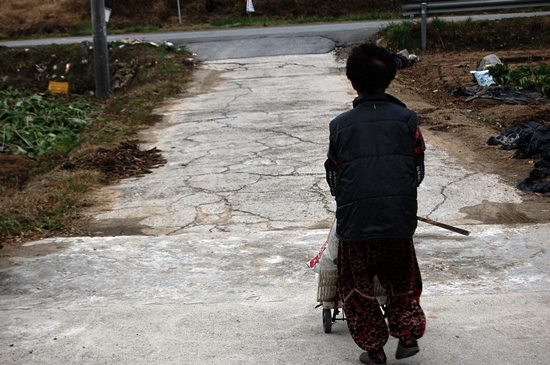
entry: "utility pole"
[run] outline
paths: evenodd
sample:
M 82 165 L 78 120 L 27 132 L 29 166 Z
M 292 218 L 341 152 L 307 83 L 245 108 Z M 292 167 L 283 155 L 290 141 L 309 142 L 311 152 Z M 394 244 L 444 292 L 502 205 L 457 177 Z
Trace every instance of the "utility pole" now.
M 96 88 L 96 96 L 101 99 L 108 99 L 110 92 L 110 81 L 109 64 L 106 23 L 105 14 L 105 5 L 104 0 L 91 0 L 93 38 L 94 67 Z

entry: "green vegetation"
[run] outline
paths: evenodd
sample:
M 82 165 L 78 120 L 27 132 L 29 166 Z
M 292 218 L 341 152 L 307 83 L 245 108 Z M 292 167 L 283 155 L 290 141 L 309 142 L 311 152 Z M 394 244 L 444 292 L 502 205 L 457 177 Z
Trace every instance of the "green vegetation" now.
M 239 27 L 262 26 L 297 24 L 318 23 L 343 22 L 352 21 L 384 20 L 400 18 L 402 16 L 398 13 L 384 12 L 371 12 L 373 13 L 355 14 L 344 14 L 337 16 L 321 16 L 315 15 L 303 16 L 289 19 L 285 18 L 246 16 L 220 18 L 212 20 L 208 25 L 202 26 L 205 27 L 224 28 Z
M 104 173 L 79 168 L 79 164 L 100 148 L 110 149 L 121 142 L 135 138 L 136 130 L 154 124 L 160 117 L 153 115 L 153 109 L 166 98 L 181 93 L 190 77 L 193 66 L 189 53 L 183 49 L 163 46 L 156 47 L 147 43 L 132 45 L 112 42 L 109 53 L 112 86 L 111 97 L 105 102 L 94 97 L 93 56 L 91 50 L 80 45 L 59 45 L 18 49 L 0 49 L 0 148 L 20 155 L 0 154 L 0 242 L 11 237 L 31 237 L 42 236 L 54 231 L 58 234 L 71 233 L 76 229 L 80 210 L 90 204 L 87 200 L 88 193 L 96 186 L 111 183 Z M 47 91 L 48 81 L 55 75 L 56 79 L 69 81 L 70 95 L 54 94 Z M 19 165 L 30 164 L 24 171 L 15 166 L 11 171 L 1 159 L 8 156 L 14 157 Z M 66 71 L 66 64 L 73 65 Z
M 158 26 L 152 25 L 148 25 L 144 26 L 140 25 L 134 25 L 126 27 L 125 27 L 121 29 L 115 29 L 109 30 L 109 34 L 115 34 L 136 33 L 152 33 L 161 31 L 165 31 L 168 29 L 162 29 Z M 90 33 L 87 34 L 91 34 L 91 31 Z M 174 29 L 175 30 L 178 28 Z
M 412 48 L 411 43 L 413 39 L 412 34 L 412 29 L 413 23 L 407 22 L 400 22 L 396 23 L 391 23 L 385 28 L 380 32 L 388 41 L 393 46 L 398 49 Z
M 511 70 L 507 64 L 499 64 L 488 68 L 489 73 L 497 84 L 502 85 L 513 85 L 517 90 L 521 90 L 529 88 L 534 88 L 543 95 L 550 98 L 550 65 L 543 65 L 535 67 L 524 65 L 519 66 L 516 70 Z
M 7 91 L 0 91 L 0 104 L 2 108 L 0 112 L 0 119 L 2 123 L 0 127 L 1 145 L 15 154 L 23 154 L 33 159 L 46 158 L 59 155 L 65 155 L 78 145 L 80 139 L 79 134 L 91 123 L 92 119 L 99 109 L 97 105 L 89 102 L 84 98 L 78 98 L 64 103 L 50 94 L 29 96 L 10 87 Z
M 427 51 L 460 51 L 489 50 L 520 49 L 524 47 L 533 47 L 542 48 L 550 46 L 550 17 L 546 16 L 536 17 L 515 18 L 492 21 L 485 20 L 477 21 L 469 19 L 464 22 L 452 22 L 437 18 L 427 23 Z M 396 50 L 405 49 L 415 52 L 421 49 L 421 22 L 407 22 L 393 23 L 381 30 L 380 35 L 384 36 L 389 43 L 389 47 Z

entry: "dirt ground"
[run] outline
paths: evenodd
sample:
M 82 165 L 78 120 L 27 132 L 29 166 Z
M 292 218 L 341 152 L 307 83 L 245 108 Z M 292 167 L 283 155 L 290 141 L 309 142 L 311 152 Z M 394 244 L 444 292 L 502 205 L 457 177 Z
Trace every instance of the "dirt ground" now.
M 0 183 L 8 182 L 21 184 L 27 180 L 29 171 L 34 165 L 34 161 L 24 156 L 20 155 L 11 155 L 0 153 Z
M 417 112 L 420 125 L 427 142 L 445 149 L 452 156 L 470 170 L 500 175 L 504 182 L 514 187 L 528 176 L 533 167 L 533 161 L 529 159 L 516 159 L 512 158 L 515 151 L 507 151 L 485 144 L 490 137 L 499 135 L 505 129 L 521 122 L 534 121 L 550 126 L 550 104 L 513 105 L 490 99 L 477 99 L 466 103 L 467 96 L 454 97 L 450 92 L 451 88 L 476 85 L 469 71 L 476 70 L 481 60 L 491 52 L 460 52 L 442 54 L 427 54 L 420 56 L 421 60 L 413 66 L 399 71 L 398 76 L 388 92 L 393 94 L 405 102 L 409 107 Z M 479 202 L 479 206 L 469 208 L 466 214 L 485 223 L 508 224 L 546 222 L 550 222 L 550 198 L 527 194 L 520 191 L 524 202 L 520 204 L 498 204 L 486 202 Z M 534 65 L 542 63 L 550 64 L 550 51 L 546 49 L 522 51 L 502 51 L 494 53 L 512 68 L 521 64 Z M 525 57 L 546 58 L 541 62 L 526 62 Z M 427 174 L 437 172 L 427 170 Z M 516 63 L 517 59 L 524 59 Z

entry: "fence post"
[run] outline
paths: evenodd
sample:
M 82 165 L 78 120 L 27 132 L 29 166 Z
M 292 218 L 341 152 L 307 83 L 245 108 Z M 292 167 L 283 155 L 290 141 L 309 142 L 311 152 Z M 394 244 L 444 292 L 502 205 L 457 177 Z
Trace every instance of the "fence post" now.
M 94 65 L 94 69 L 96 88 L 96 96 L 101 99 L 108 99 L 110 91 L 110 81 L 109 64 L 108 51 L 105 10 L 104 0 L 91 0 L 92 12 L 93 41 Z
M 427 26 L 427 3 L 423 2 L 421 5 L 421 42 L 422 50 L 426 50 Z
M 180 0 L 177 0 L 178 11 L 179 23 L 181 26 L 182 22 L 181 11 Z

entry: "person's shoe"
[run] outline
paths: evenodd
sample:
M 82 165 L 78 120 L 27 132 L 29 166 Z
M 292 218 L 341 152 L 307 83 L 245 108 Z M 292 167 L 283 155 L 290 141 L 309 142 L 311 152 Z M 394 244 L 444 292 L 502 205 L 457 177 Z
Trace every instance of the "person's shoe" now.
M 380 350 L 375 351 L 371 351 L 371 353 L 369 356 L 369 352 L 364 352 L 360 355 L 359 359 L 362 364 L 371 365 L 386 365 L 386 356 L 382 347 Z
M 419 349 L 417 341 L 415 337 L 411 335 L 408 335 L 399 339 L 395 357 L 397 359 L 401 359 L 409 357 L 414 355 L 419 352 Z

